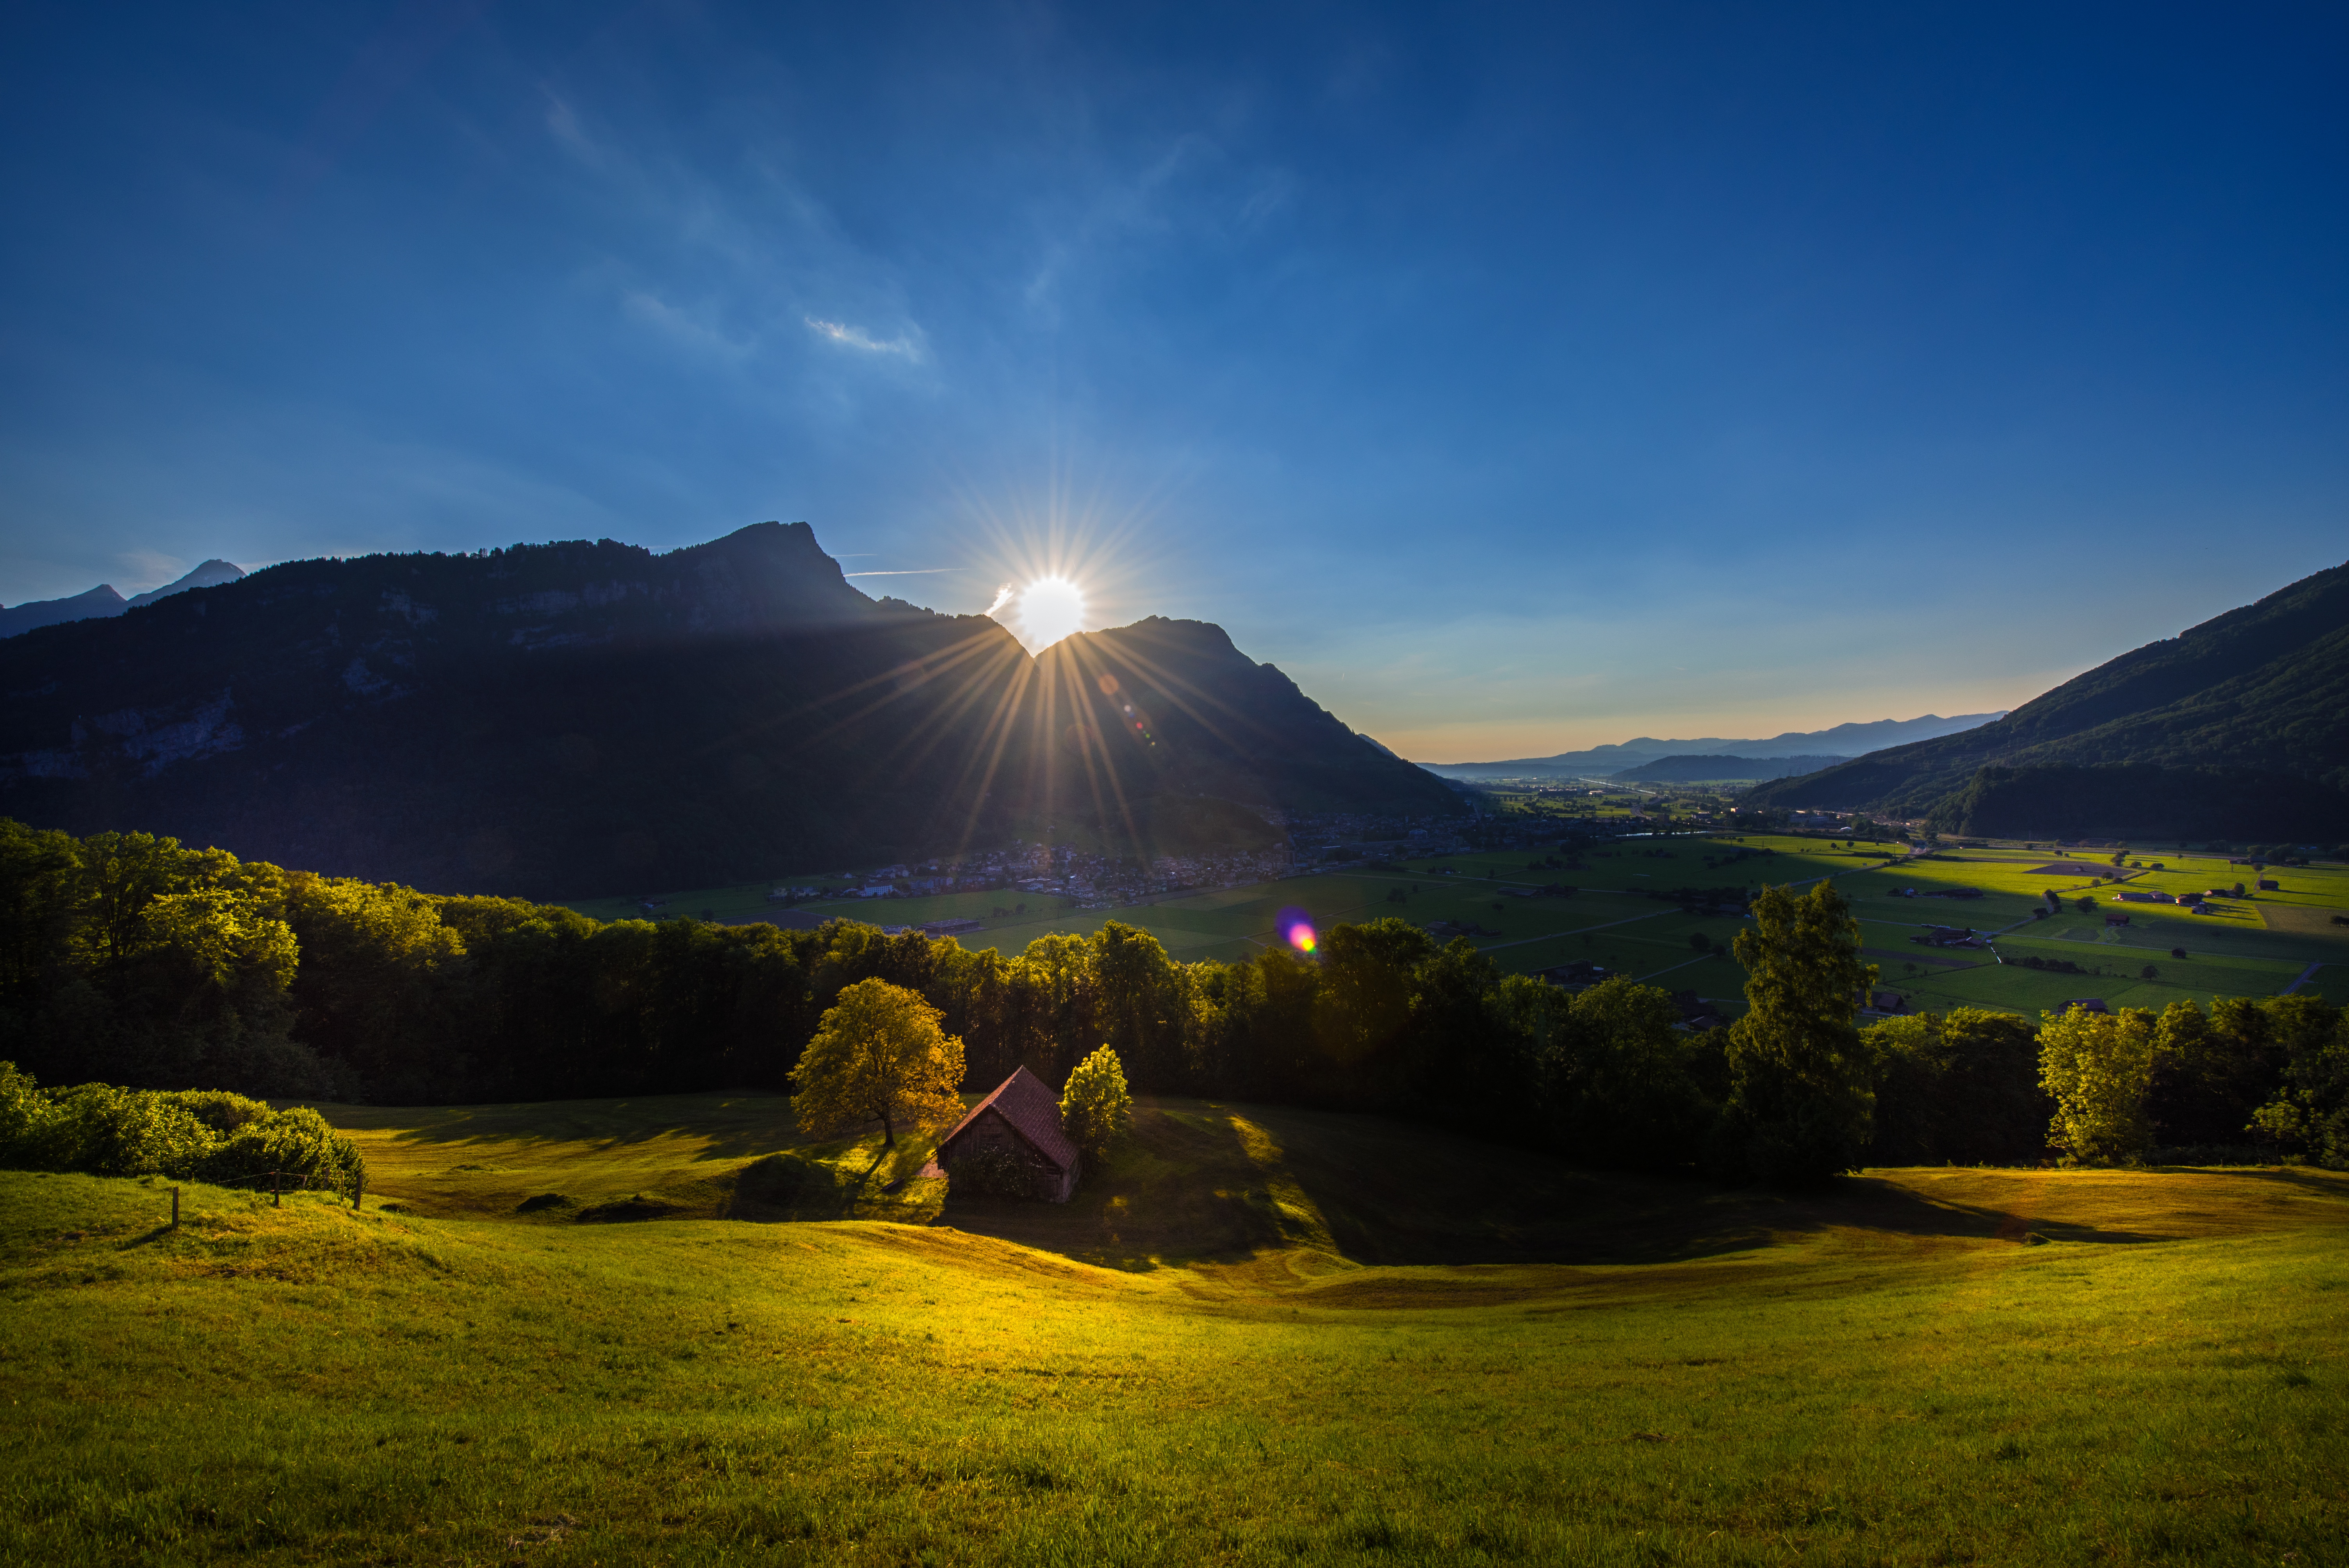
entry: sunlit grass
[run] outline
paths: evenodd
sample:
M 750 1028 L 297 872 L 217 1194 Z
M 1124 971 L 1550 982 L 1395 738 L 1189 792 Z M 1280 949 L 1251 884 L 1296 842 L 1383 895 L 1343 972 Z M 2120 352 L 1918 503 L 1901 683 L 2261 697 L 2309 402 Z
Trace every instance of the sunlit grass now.
M 7 1561 L 1077 1563 L 1917 1562 L 2324 1563 L 2343 1549 L 2349 1181 L 2317 1172 L 1884 1171 L 1814 1199 L 1581 1175 L 1537 1158 L 1362 1119 L 1167 1101 L 1116 1171 L 1068 1208 L 947 1209 L 947 1227 L 678 1221 L 610 1225 L 394 1214 L 192 1189 L 176 1235 L 161 1188 L 68 1176 L 0 1175 L 0 1556 Z M 648 1180 L 663 1104 L 545 1109 L 538 1173 L 582 1193 Z M 762 1155 L 757 1105 L 682 1107 L 718 1169 Z M 529 1108 L 512 1108 L 430 1151 L 495 1155 L 530 1143 Z

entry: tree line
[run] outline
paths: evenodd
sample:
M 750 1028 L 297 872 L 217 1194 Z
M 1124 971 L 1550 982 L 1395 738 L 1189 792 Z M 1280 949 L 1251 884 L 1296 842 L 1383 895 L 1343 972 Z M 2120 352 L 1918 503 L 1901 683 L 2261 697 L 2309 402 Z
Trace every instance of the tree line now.
M 1966 1009 L 1858 1027 L 1856 1005 L 1876 975 L 1834 886 L 1764 890 L 1734 948 L 1748 972 L 1746 1016 L 1726 1029 L 1689 1033 L 1667 992 L 1619 978 L 1571 994 L 1394 918 L 1330 929 L 1311 960 L 1274 949 L 1243 961 L 1177 963 L 1147 934 L 1112 921 L 1092 935 L 1049 934 L 1009 954 L 840 920 L 813 932 L 681 920 L 597 922 L 562 907 L 317 876 L 142 834 L 69 835 L 0 822 L 0 1055 L 46 1080 L 398 1104 L 584 1098 L 751 1088 L 789 1091 L 801 1055 L 848 987 L 876 978 L 917 994 L 963 1047 L 965 1090 L 988 1088 L 1022 1064 L 1056 1087 L 1095 1048 L 1111 1047 L 1137 1091 L 1276 1101 L 1421 1119 L 1605 1167 L 1795 1179 L 1868 1163 L 2036 1162 L 2053 1145 L 2084 1159 L 2134 1158 L 2158 1146 L 2246 1144 L 2330 1160 L 2349 1158 L 2349 1038 L 2339 1012 L 2313 997 L 2176 1006 L 2149 1024 L 2151 1046 L 2097 1035 L 2085 1050 L 2143 1056 L 2121 1075 L 2142 1135 L 2064 1143 L 2062 1082 L 2043 1079 L 2045 1030 L 2015 1016 Z

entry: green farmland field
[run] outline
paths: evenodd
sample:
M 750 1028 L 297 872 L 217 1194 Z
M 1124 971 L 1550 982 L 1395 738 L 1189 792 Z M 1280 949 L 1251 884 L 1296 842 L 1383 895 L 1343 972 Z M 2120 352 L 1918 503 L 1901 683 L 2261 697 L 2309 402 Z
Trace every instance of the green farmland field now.
M 1250 886 L 1170 894 L 1118 908 L 1084 910 L 1058 896 L 1005 892 L 804 903 L 798 914 L 899 925 L 975 918 L 984 929 L 959 938 L 965 946 L 1014 952 L 1046 933 L 1090 934 L 1112 918 L 1151 933 L 1179 961 L 1242 959 L 1278 942 L 1276 913 L 1296 905 L 1323 926 L 1387 916 L 1475 927 L 1472 940 L 1505 970 L 1523 973 L 1582 959 L 1675 989 L 1733 1003 L 1741 996 L 1744 972 L 1726 956 L 1701 957 L 1690 939 L 1700 932 L 1725 949 L 1736 922 L 1689 916 L 1649 896 L 1652 890 L 1807 882 L 1831 874 L 1862 922 L 1864 945 L 1886 984 L 1923 1007 L 1981 1006 L 2031 1013 L 2076 996 L 2103 995 L 2110 1005 L 2159 1006 L 2176 998 L 2270 995 L 2298 984 L 2335 1002 L 2349 1000 L 2349 925 L 2332 924 L 2333 914 L 2349 914 L 2349 868 L 2274 869 L 2281 890 L 2214 902 L 2217 913 L 2199 916 L 2176 904 L 2111 903 L 2116 891 L 2198 892 L 2258 879 L 2218 856 L 2137 855 L 2165 862 L 2164 872 L 2114 869 L 2107 860 L 2011 848 L 1961 849 L 1915 859 L 1871 845 L 1847 850 L 1814 837 L 1625 839 L 1587 854 L 1580 871 L 1538 866 L 1547 851 L 1491 851 L 1403 861 L 1400 872 L 1339 866 Z M 669 894 L 667 912 L 748 921 L 767 914 L 763 884 Z M 2006 965 L 1982 950 L 1929 948 L 1910 940 L 1932 923 L 2013 934 L 1997 944 Z M 2073 959 L 2088 975 L 2047 975 L 2013 963 L 2028 954 Z M 626 900 L 577 905 L 607 920 L 636 913 Z M 2065 898 L 2062 914 L 2035 920 L 2049 889 Z M 2130 926 L 2106 929 L 2105 913 L 2128 912 Z M 1550 883 L 1577 887 L 1570 899 L 1540 893 Z M 2147 962 L 2162 972 L 2155 982 L 2135 979 Z M 2043 872 L 2049 864 L 2086 868 L 2084 874 Z M 1972 898 L 1930 896 L 1959 888 L 1980 892 Z M 2073 907 L 2082 895 L 2096 900 L 2094 913 Z M 992 911 L 1025 903 L 1026 913 L 997 916 Z M 2180 964 L 2168 955 L 2181 945 L 2191 956 Z
M 1131 1145 L 1066 1206 L 967 1202 L 919 1178 L 891 1195 L 872 1142 L 804 1146 L 775 1097 L 329 1112 L 364 1143 L 378 1182 L 365 1211 L 191 1187 L 176 1233 L 160 1186 L 65 1175 L 0 1175 L 0 1561 L 11 1563 L 1688 1563 L 2317 1564 L 2349 1550 L 2348 1178 L 2305 1171 L 1877 1171 L 1805 1197 L 1582 1173 L 1534 1156 L 1369 1119 L 1196 1101 L 1146 1101 Z M 822 1222 L 750 1223 L 785 1216 L 758 1195 L 759 1172 L 794 1149 L 820 1171 Z M 593 1224 L 619 1203 L 660 1221 Z

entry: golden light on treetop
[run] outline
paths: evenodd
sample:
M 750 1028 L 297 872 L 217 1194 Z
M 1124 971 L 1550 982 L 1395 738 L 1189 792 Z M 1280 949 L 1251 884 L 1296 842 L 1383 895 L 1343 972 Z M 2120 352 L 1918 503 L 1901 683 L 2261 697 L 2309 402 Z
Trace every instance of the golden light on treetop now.
M 874 977 L 843 988 L 836 1004 L 825 1013 L 792 1072 L 794 1116 L 803 1135 L 824 1137 L 877 1119 L 885 1129 L 885 1147 L 894 1148 L 896 1126 L 916 1127 L 956 1119 L 963 1109 L 957 1093 L 964 1073 L 963 1040 L 942 1034 L 939 1014 L 916 992 Z

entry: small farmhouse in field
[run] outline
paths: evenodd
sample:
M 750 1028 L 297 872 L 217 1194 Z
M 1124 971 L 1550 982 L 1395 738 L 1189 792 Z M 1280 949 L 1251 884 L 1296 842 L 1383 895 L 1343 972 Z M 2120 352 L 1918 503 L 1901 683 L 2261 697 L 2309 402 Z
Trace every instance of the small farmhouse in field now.
M 2125 911 L 2114 911 L 2106 913 L 2104 923 L 2107 926 L 2127 926 L 2132 923 L 2131 914 Z
M 1080 1171 L 1080 1154 L 1063 1130 L 1058 1100 L 1047 1086 L 1023 1067 L 1018 1069 L 968 1113 L 939 1143 L 934 1161 L 950 1176 L 956 1164 L 983 1151 L 999 1150 L 1025 1161 L 1035 1176 L 1038 1193 L 1052 1202 L 1066 1202 L 1072 1196 Z

